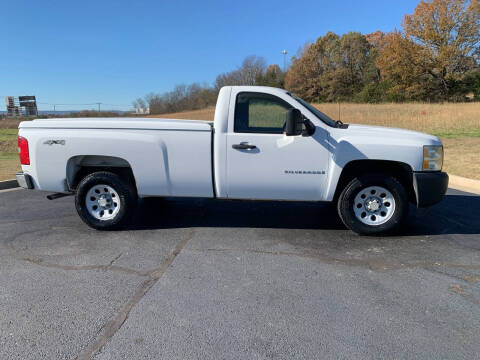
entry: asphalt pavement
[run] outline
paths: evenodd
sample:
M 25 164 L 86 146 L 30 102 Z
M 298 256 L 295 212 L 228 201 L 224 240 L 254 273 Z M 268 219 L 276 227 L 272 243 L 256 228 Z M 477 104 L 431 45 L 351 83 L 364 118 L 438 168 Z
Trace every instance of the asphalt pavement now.
M 15 190 L 0 193 L 0 359 L 361 359 L 473 359 L 480 357 L 480 197 L 450 190 L 443 202 L 427 210 L 412 208 L 409 222 L 398 237 L 359 237 L 343 227 L 332 205 L 291 202 L 218 201 L 203 199 L 148 199 L 143 201 L 133 225 L 126 231 L 106 232 L 93 230 L 84 225 L 76 214 L 72 197 L 49 201 L 42 192 Z

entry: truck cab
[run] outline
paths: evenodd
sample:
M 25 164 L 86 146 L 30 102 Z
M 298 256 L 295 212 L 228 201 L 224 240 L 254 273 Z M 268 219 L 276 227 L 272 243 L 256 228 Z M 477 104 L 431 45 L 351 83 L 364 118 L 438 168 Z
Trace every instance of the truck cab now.
M 300 105 L 288 92 L 278 89 L 259 87 L 236 87 L 224 87 L 219 94 L 218 103 L 229 105 L 225 108 L 217 106 L 214 124 L 215 132 L 214 136 L 216 193 L 218 197 L 241 199 L 290 200 L 325 201 L 330 150 L 328 143 L 328 133 L 324 130 L 323 125 L 303 108 L 299 109 Z M 298 133 L 286 134 L 286 117 L 293 108 L 299 110 L 300 114 Z M 313 118 L 314 129 L 309 133 L 302 128 L 305 115 Z

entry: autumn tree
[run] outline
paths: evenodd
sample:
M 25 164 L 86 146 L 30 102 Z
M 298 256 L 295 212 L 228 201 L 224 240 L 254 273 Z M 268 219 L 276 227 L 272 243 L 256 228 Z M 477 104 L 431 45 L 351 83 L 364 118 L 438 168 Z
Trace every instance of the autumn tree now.
M 377 76 L 372 47 L 364 36 L 360 33 L 352 32 L 339 36 L 329 31 L 325 36 L 321 37 L 313 44 L 306 46 L 300 57 L 292 59 L 292 65 L 286 75 L 285 82 L 286 88 L 311 101 L 324 101 L 349 100 L 355 97 L 365 85 L 375 80 Z
M 384 48 L 386 35 L 385 33 L 379 30 L 376 31 L 365 35 L 365 37 L 369 44 L 375 49 L 380 50 Z
M 274 65 L 269 65 L 264 75 L 259 76 L 257 80 L 258 85 L 275 87 L 280 88 L 284 88 L 284 77 L 285 75 L 278 64 L 272 64 Z
M 291 61 L 291 65 L 285 76 L 285 88 L 303 98 L 309 100 L 315 99 L 318 100 L 321 96 L 322 91 L 321 84 L 319 80 L 323 70 L 319 60 L 318 47 L 316 44 L 306 44 L 301 52 L 299 56 L 292 57 Z M 328 33 L 325 37 L 331 37 L 332 41 L 336 41 L 338 37 L 336 34 Z
M 338 93 L 345 98 L 352 98 L 361 91 L 364 86 L 370 83 L 377 81 L 377 71 L 375 63 L 375 54 L 374 49 L 365 36 L 359 33 L 351 32 L 341 37 L 340 46 L 340 60 L 341 70 L 338 75 L 338 81 L 342 86 L 343 92 Z
M 403 95 L 407 98 L 423 98 L 427 97 L 433 100 L 452 99 L 460 92 L 468 91 L 468 87 L 463 86 L 470 72 L 478 71 L 480 32 L 480 0 L 434 0 L 426 1 L 422 0 L 416 8 L 413 14 L 405 16 L 403 22 L 403 32 L 395 32 L 387 36 L 385 47 L 378 59 L 377 63 L 384 78 L 394 83 L 392 91 Z
M 424 62 L 420 55 L 422 47 L 411 40 L 398 31 L 395 31 L 386 35 L 385 40 L 385 44 L 377 60 L 377 64 L 382 73 L 382 80 L 391 84 L 390 88 L 387 90 L 392 100 L 399 101 L 410 100 L 414 99 L 421 100 L 426 100 L 431 94 L 430 88 L 432 84 L 423 67 Z

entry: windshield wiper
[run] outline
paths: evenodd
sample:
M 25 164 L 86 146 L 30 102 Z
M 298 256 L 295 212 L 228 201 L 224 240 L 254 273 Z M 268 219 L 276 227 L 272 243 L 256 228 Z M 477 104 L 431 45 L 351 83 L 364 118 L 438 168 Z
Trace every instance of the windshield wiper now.
M 343 129 L 348 128 L 348 124 L 344 124 L 341 120 L 336 120 L 335 123 L 337 128 L 341 128 Z

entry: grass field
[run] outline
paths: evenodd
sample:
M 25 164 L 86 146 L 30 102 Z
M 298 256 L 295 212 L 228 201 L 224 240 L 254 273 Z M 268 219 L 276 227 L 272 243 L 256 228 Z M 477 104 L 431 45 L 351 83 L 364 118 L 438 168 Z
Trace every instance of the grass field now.
M 441 138 L 445 148 L 445 155 L 444 170 L 452 174 L 480 180 L 480 103 L 464 103 L 430 104 L 423 103 L 405 104 L 339 104 L 326 103 L 314 105 L 333 119 L 338 119 L 340 113 L 340 119 L 346 123 L 353 123 L 395 127 L 409 129 L 433 134 Z M 196 120 L 213 120 L 215 108 L 208 108 L 200 110 L 152 116 L 162 118 L 182 118 Z
M 0 153 L 0 180 L 7 180 L 15 178 L 15 172 L 20 171 L 20 165 L 18 157 L 18 153 L 8 153 L 2 152 L 4 153 Z
M 443 138 L 456 138 L 460 136 L 473 137 L 480 137 L 480 103 L 427 104 L 423 103 L 405 104 L 345 104 L 325 103 L 313 105 L 333 119 L 340 119 L 346 123 L 366 124 L 373 125 L 396 127 L 430 133 Z M 151 117 L 166 118 L 182 118 L 196 120 L 213 120 L 215 108 L 208 108 L 200 110 L 158 115 Z
M 444 169 L 449 173 L 470 178 L 480 179 L 480 103 L 428 104 L 340 104 L 315 104 L 316 107 L 334 119 L 338 119 L 340 110 L 340 118 L 343 122 L 396 127 L 415 130 L 429 133 L 439 136 L 443 141 L 445 148 L 445 158 Z M 16 144 L 16 138 L 18 122 L 0 120 L 0 180 L 11 179 L 19 168 Z M 160 118 L 180 118 L 196 120 L 213 120 L 215 108 L 208 108 L 199 110 L 153 116 Z
M 16 141 L 17 133 L 18 132 L 16 128 L 0 128 L 0 181 L 14 178 L 15 172 L 19 171 L 20 167 L 18 156 Z M 0 126 L 9 126 L 15 124 L 6 124 L 6 122 L 0 122 Z

